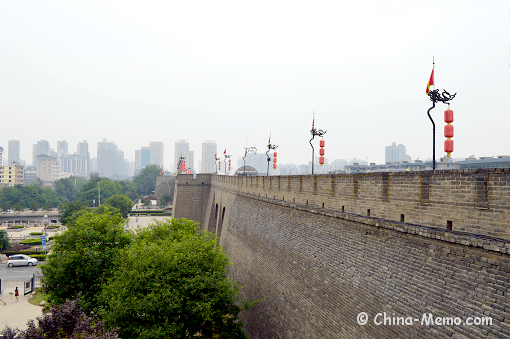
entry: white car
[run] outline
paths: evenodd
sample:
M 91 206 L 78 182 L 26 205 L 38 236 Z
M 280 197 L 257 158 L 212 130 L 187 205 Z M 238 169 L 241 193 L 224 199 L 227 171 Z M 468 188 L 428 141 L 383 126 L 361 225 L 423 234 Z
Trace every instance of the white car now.
M 26 255 L 20 254 L 16 254 L 18 255 L 13 255 L 8 258 L 7 261 L 7 265 L 8 267 L 19 266 L 33 266 L 38 264 L 38 260 L 34 258 L 32 258 Z

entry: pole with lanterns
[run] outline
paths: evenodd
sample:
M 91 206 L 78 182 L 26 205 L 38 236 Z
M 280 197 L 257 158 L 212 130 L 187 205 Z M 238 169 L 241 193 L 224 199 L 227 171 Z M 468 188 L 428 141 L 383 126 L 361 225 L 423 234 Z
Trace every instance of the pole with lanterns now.
M 228 155 L 225 148 L 224 155 L 224 159 L 225 171 L 225 175 L 227 175 L 227 159 L 228 161 L 228 169 L 230 173 L 231 167 L 231 155 Z
M 265 175 L 269 176 L 269 166 L 271 158 L 269 157 L 268 153 L 272 150 L 274 150 L 273 159 L 273 170 L 276 170 L 277 166 L 277 154 L 276 150 L 278 147 L 278 145 L 271 144 L 270 137 L 271 139 L 271 133 L 269 137 L 268 146 L 267 144 L 268 150 L 266 151 L 267 163 L 268 161 L 267 170 L 267 174 Z
M 436 102 L 440 102 L 448 104 L 448 109 L 444 113 L 444 119 L 447 124 L 444 129 L 444 134 L 447 139 L 444 144 L 444 149 L 448 157 L 450 156 L 451 152 L 453 152 L 453 140 L 450 138 L 453 137 L 453 125 L 450 123 L 453 122 L 453 111 L 449 107 L 450 103 L 448 103 L 456 97 L 456 93 L 452 95 L 444 89 L 440 94 L 438 89 L 431 89 L 430 86 L 435 86 L 434 81 L 434 71 L 435 63 L 433 59 L 433 68 L 427 85 L 426 92 L 433 104 L 428 110 L 427 113 L 433 127 L 433 171 L 436 167 L 435 152 L 435 123 L 430 114 L 430 111 L 435 108 Z
M 221 166 L 221 158 L 217 157 L 217 153 L 216 152 L 214 156 L 215 162 L 215 171 L 217 175 L 218 173 L 218 167 L 216 165 L 217 162 L 219 162 L 219 166 Z
M 323 140 L 323 136 L 328 131 L 323 131 L 320 129 L 316 129 L 314 123 L 315 117 L 315 113 L 313 113 L 312 129 L 310 131 L 312 137 L 309 142 L 312 149 L 312 176 L 314 173 L 314 148 L 312 144 L 312 140 L 317 136 L 321 137 L 320 144 L 320 155 L 319 162 L 321 166 L 324 164 L 324 157 L 325 153 L 324 149 L 325 145 L 325 141 Z
M 246 158 L 247 154 L 252 152 L 256 154 L 257 150 L 256 147 L 245 147 L 245 155 L 243 157 L 244 167 L 243 172 L 244 170 L 244 174 L 246 177 Z

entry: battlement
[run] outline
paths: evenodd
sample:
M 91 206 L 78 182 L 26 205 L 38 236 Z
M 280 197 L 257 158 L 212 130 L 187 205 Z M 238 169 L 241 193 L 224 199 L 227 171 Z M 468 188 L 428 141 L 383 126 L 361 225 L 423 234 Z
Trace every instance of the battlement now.
M 211 186 L 215 187 L 318 208 L 373 217 L 388 220 L 471 233 L 506 239 L 510 239 L 510 168 L 485 170 L 475 169 L 389 173 L 314 175 L 255 177 L 212 176 Z

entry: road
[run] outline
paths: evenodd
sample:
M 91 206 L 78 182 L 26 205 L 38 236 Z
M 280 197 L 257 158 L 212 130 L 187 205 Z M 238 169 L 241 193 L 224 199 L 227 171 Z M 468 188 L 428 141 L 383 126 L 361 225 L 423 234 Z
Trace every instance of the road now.
M 8 267 L 3 262 L 0 266 L 0 278 L 4 287 L 7 282 L 18 282 L 27 280 L 34 275 L 32 274 L 41 275 L 41 271 L 39 266 L 31 266 L 33 267 L 26 266 Z

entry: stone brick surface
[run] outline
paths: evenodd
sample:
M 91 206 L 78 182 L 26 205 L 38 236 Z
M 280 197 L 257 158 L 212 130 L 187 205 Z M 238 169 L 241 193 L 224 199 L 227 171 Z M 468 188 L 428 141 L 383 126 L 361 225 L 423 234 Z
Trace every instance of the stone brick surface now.
M 209 191 L 181 175 L 177 177 L 174 205 L 174 216 L 190 218 L 200 216 L 205 229 L 221 236 L 220 244 L 233 262 L 228 275 L 243 284 L 243 297 L 260 300 L 259 305 L 246 314 L 249 333 L 255 338 L 502 338 L 510 334 L 510 233 L 509 226 L 510 204 L 510 172 L 507 168 L 490 171 L 467 170 L 408 173 L 266 177 L 241 178 L 209 175 Z M 373 319 L 376 314 L 385 312 L 388 316 L 421 318 L 424 313 L 439 317 L 491 316 L 493 325 L 421 326 L 374 325 Z M 363 327 L 355 319 L 360 312 L 367 312 L 370 322 Z

